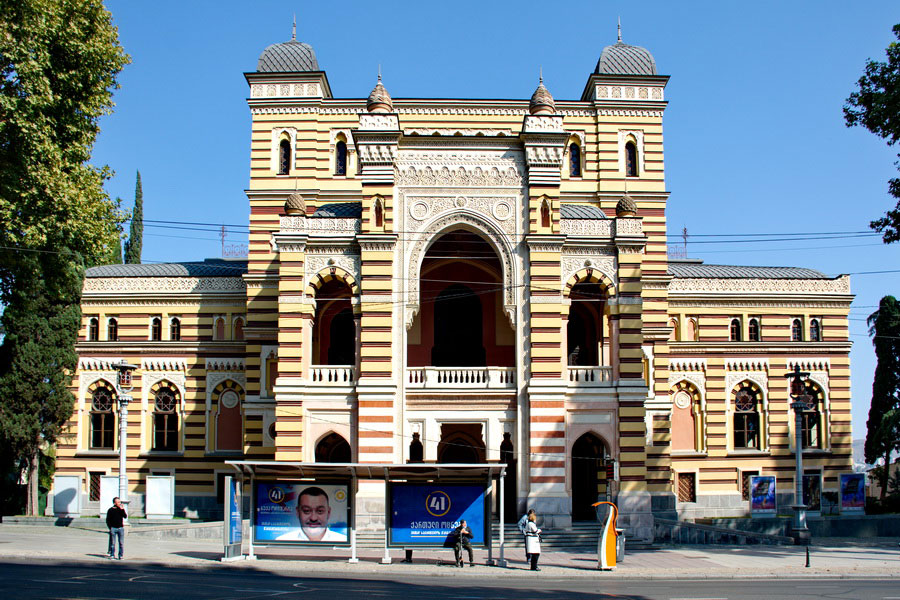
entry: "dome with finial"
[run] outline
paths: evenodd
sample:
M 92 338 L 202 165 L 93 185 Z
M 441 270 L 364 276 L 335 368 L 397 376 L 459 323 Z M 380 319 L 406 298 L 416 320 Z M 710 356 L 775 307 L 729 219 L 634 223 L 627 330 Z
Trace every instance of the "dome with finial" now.
M 382 83 L 381 76 L 379 73 L 376 85 L 368 97 L 366 107 L 368 113 L 389 113 L 393 112 L 392 100 Z
M 626 193 L 618 202 L 616 206 L 616 217 L 632 217 L 636 216 L 637 208 L 635 201 Z
M 319 66 L 313 49 L 310 45 L 296 41 L 296 21 L 295 19 L 292 32 L 292 37 L 289 41 L 268 46 L 258 58 L 257 72 L 300 72 L 319 71 Z
M 306 215 L 306 207 L 305 200 L 299 192 L 296 191 L 288 196 L 284 206 L 285 214 L 290 215 Z
M 540 77 L 538 86 L 531 98 L 529 106 L 529 111 L 531 115 L 540 115 L 553 114 L 556 112 L 554 99 L 546 87 L 544 86 L 542 77 Z
M 651 53 L 643 47 L 626 44 L 622 41 L 621 24 L 618 25 L 618 40 L 616 44 L 604 48 L 595 69 L 595 74 L 634 75 L 657 75 L 657 71 L 655 61 Z

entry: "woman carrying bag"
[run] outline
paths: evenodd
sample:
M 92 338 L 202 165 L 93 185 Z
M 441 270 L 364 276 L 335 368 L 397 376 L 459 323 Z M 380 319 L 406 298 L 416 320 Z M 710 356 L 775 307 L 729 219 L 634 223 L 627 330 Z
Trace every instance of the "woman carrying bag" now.
M 526 547 L 526 552 L 530 555 L 531 565 L 531 570 L 535 571 L 539 571 L 538 562 L 541 551 L 540 537 L 541 531 L 536 524 L 536 515 L 532 513 L 528 515 L 528 521 L 525 527 Z

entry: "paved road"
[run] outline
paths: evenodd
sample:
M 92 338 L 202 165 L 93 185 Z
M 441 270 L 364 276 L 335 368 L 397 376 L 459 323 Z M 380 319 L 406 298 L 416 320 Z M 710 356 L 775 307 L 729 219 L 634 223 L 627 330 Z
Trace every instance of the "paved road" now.
M 824 579 L 816 578 L 769 580 L 613 580 L 523 577 L 514 579 L 469 578 L 463 569 L 454 578 L 410 576 L 371 577 L 299 576 L 277 574 L 248 567 L 238 569 L 218 566 L 207 566 L 203 568 L 161 567 L 115 562 L 88 565 L 36 563 L 8 559 L 0 564 L 0 598 L 144 599 L 193 598 L 204 600 L 257 599 L 349 600 L 354 599 L 404 598 L 420 600 L 443 599 L 465 600 L 487 598 L 494 600 L 618 598 L 639 600 L 730 599 L 870 599 L 900 598 L 897 579 Z

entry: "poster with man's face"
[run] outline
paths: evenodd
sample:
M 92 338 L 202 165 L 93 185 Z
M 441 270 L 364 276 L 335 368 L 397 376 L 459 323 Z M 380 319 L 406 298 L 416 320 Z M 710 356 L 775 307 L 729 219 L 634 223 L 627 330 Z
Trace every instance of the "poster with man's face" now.
M 254 542 L 343 544 L 348 542 L 348 512 L 349 486 L 345 484 L 325 484 L 289 482 L 257 483 L 254 534 Z

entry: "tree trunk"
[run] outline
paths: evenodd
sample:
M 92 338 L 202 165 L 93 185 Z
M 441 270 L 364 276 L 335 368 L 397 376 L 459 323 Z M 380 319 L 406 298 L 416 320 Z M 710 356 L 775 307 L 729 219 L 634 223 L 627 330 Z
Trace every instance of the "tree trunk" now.
M 890 470 L 890 462 L 891 450 L 887 449 L 885 456 L 885 460 L 884 467 L 882 472 L 881 485 L 880 501 L 883 505 L 885 501 L 886 493 L 889 480 Z
M 39 450 L 35 449 L 30 461 L 28 470 L 27 491 L 26 512 L 28 516 L 38 516 L 39 502 L 38 481 L 39 483 Z

